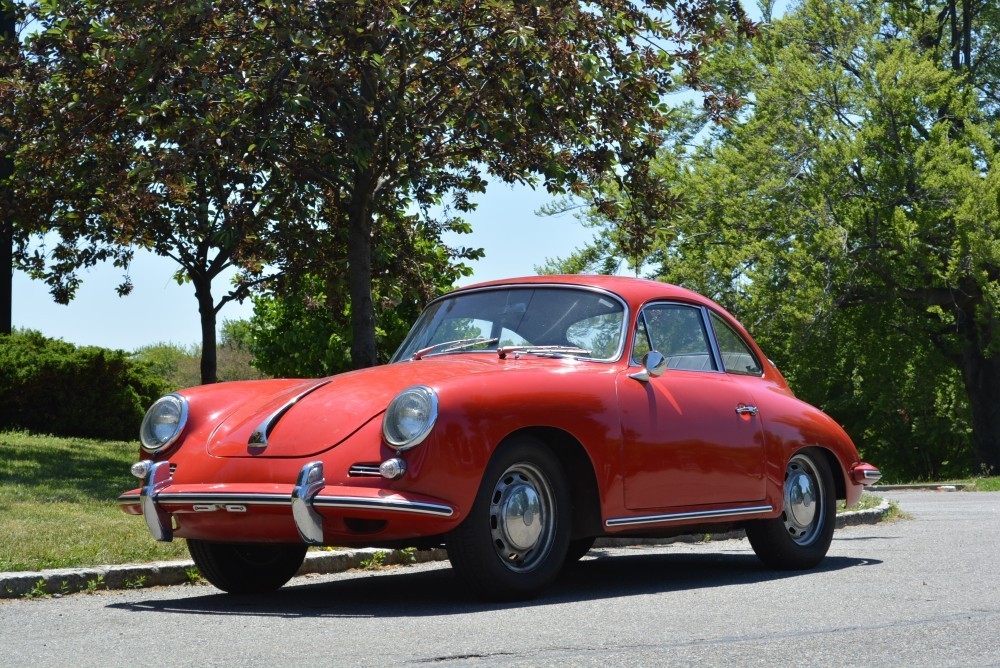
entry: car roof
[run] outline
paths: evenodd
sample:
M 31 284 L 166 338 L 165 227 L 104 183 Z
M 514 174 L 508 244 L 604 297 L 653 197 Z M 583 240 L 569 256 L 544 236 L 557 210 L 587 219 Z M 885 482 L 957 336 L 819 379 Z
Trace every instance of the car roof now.
M 489 287 L 534 285 L 539 284 L 590 287 L 606 290 L 620 296 L 633 311 L 648 301 L 667 299 L 711 306 L 724 313 L 723 309 L 706 297 L 687 289 L 667 283 L 646 279 L 616 276 L 572 274 L 573 275 L 547 275 L 518 277 L 482 282 L 460 288 L 451 294 Z

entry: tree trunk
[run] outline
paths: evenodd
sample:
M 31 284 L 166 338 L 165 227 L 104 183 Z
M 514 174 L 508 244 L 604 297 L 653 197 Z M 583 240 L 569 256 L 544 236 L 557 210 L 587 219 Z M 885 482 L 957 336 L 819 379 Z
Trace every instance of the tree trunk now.
M 13 157 L 14 147 L 10 142 L 11 137 L 7 131 L 0 129 L 0 334 L 10 334 L 12 330 L 12 284 L 13 262 L 13 194 L 7 181 L 13 172 Z M 17 39 L 15 18 L 12 7 L 4 12 L 0 12 L 0 58 L 6 59 L 20 48 Z M 4 115 L 10 116 L 12 101 L 2 111 Z
M 0 156 L 0 335 L 12 333 L 12 285 L 13 263 L 13 242 L 12 197 L 8 187 L 3 183 L 7 178 L 12 170 L 7 159 Z
M 959 323 L 959 329 L 967 343 L 961 355 L 960 366 L 971 409 L 973 432 L 973 447 L 976 464 L 991 475 L 1000 475 L 1000 354 L 986 355 L 987 346 L 998 328 L 995 320 L 984 326 L 967 317 Z
M 216 331 L 216 311 L 211 292 L 211 281 L 203 278 L 194 278 L 195 287 L 201 323 L 202 342 L 201 361 L 201 384 L 212 384 L 217 382 L 217 354 Z
M 348 262 L 348 288 L 351 304 L 352 339 L 351 350 L 352 368 L 357 369 L 373 366 L 378 363 L 375 333 L 374 305 L 371 291 L 372 281 L 372 222 L 368 204 L 369 198 L 366 185 L 355 186 L 353 199 L 349 209 Z

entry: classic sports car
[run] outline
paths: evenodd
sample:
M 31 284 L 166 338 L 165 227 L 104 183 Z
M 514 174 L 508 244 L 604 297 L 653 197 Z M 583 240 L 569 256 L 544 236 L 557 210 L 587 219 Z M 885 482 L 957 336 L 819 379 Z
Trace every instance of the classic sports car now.
M 615 277 L 543 276 L 490 282 L 460 289 L 431 302 L 389 364 L 318 380 L 266 380 L 201 386 L 163 397 L 152 405 L 140 428 L 143 457 L 131 470 L 143 483 L 118 499 L 126 512 L 143 515 L 155 540 L 185 537 L 195 563 L 209 582 L 230 593 L 278 589 L 295 574 L 309 545 L 424 546 L 444 544 L 455 571 L 471 590 L 488 599 L 533 597 L 554 580 L 564 563 L 583 557 L 598 536 L 666 536 L 744 527 L 754 551 L 769 567 L 807 569 L 822 561 L 832 540 L 836 499 L 852 506 L 881 473 L 862 461 L 847 434 L 823 412 L 796 399 L 781 375 L 736 320 L 715 303 L 686 289 L 658 282 Z

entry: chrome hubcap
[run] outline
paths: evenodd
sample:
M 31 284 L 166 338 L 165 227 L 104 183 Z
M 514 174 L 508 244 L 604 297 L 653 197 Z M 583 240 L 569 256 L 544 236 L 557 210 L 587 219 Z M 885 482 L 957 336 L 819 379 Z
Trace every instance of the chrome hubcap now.
M 541 510 L 538 495 L 530 486 L 519 482 L 507 488 L 503 493 L 503 498 L 500 505 L 500 528 L 506 539 L 506 542 L 516 549 L 522 551 L 530 549 L 536 544 L 541 532 Z
M 555 524 L 553 514 L 553 499 L 548 480 L 540 470 L 531 464 L 521 463 L 510 467 L 499 479 L 492 494 L 490 508 L 490 525 L 492 538 L 497 554 L 510 570 L 522 572 L 531 570 L 547 555 L 551 547 Z
M 825 519 L 822 511 L 824 494 L 816 468 L 808 457 L 803 455 L 796 455 L 790 460 L 786 469 L 784 488 L 784 506 L 783 519 L 786 529 L 794 541 L 800 545 L 808 545 L 816 538 L 823 526 Z

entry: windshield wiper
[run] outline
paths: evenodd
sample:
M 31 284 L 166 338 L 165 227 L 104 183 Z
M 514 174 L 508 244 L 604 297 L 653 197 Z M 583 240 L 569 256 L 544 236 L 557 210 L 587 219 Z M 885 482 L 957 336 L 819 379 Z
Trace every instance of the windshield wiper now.
M 440 354 L 462 350 L 474 347 L 478 345 L 486 345 L 499 342 L 499 338 L 487 338 L 480 337 L 440 342 L 419 350 L 412 355 L 411 360 L 418 360 L 428 354 L 436 351 Z M 439 348 L 445 349 L 438 351 Z
M 575 357 L 584 356 L 591 357 L 592 351 L 573 346 L 551 345 L 545 346 L 504 346 L 497 349 L 500 359 L 505 359 L 509 353 L 515 353 L 515 355 L 523 353 L 542 356 L 557 357 L 564 357 L 571 356 Z

